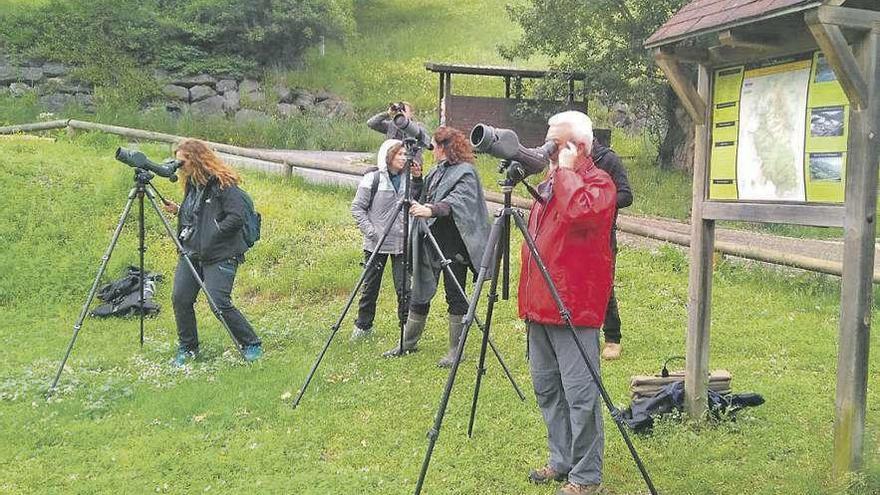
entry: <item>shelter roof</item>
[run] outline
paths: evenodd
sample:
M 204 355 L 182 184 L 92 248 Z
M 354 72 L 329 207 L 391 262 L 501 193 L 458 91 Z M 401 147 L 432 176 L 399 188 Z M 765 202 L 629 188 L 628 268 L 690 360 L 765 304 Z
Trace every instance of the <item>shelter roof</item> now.
M 704 34 L 720 31 L 742 25 L 810 9 L 823 4 L 821 0 L 694 0 L 682 8 L 645 41 L 645 47 L 652 48 L 673 43 Z
M 510 67 L 469 65 L 457 64 L 449 64 L 428 62 L 424 65 L 428 71 L 439 73 L 443 73 L 509 77 L 544 78 L 556 74 L 550 70 L 527 69 L 522 69 Z M 563 72 L 562 75 L 565 79 L 578 80 L 586 80 L 586 74 L 582 72 Z

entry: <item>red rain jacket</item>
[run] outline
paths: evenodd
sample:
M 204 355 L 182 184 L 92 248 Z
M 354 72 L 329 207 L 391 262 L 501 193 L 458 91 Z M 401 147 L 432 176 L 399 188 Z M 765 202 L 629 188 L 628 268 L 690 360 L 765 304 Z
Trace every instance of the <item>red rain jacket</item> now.
M 590 157 L 580 157 L 574 169 L 557 168 L 538 188 L 546 199 L 545 205 L 535 201 L 532 207 L 528 223 L 529 232 L 536 242 L 537 249 L 554 282 L 575 326 L 598 328 L 602 326 L 613 282 L 613 255 L 611 247 L 611 233 L 616 211 L 616 187 L 609 175 L 595 166 Z M 563 320 L 540 271 L 524 241 L 521 253 L 522 264 L 518 297 L 520 318 L 541 324 L 564 325 Z

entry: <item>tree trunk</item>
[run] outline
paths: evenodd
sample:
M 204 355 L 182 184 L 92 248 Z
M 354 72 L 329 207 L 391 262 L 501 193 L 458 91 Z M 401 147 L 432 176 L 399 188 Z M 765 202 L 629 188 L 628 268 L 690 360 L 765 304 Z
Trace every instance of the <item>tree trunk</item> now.
M 694 137 L 694 123 L 670 87 L 668 89 L 663 107 L 667 125 L 666 133 L 660 145 L 658 156 L 660 167 L 668 170 L 675 169 L 693 172 L 695 138 Z

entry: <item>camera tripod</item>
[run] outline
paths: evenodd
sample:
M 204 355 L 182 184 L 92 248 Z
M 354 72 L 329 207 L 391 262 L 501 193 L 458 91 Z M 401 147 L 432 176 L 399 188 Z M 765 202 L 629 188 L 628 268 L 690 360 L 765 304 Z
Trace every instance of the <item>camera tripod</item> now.
M 490 284 L 486 314 L 486 323 L 483 334 L 477 375 L 467 434 L 472 436 L 478 398 L 494 306 L 498 298 L 497 292 L 499 276 L 503 278 L 503 297 L 507 300 L 509 293 L 509 243 L 511 217 L 522 234 L 532 257 L 535 261 L 548 287 L 566 327 L 574 337 L 574 341 L 599 392 L 622 436 L 651 494 L 656 495 L 654 486 L 626 431 L 620 412 L 613 404 L 594 366 L 577 336 L 569 311 L 562 300 L 548 270 L 538 252 L 536 243 L 530 235 L 522 213 L 511 206 L 513 187 L 525 177 L 518 163 L 502 160 L 500 169 L 508 172 L 506 178 L 499 182 L 504 196 L 504 206 L 497 214 L 490 233 L 488 243 L 481 262 L 473 293 L 469 303 L 468 311 L 463 320 L 464 328 L 457 348 L 454 362 L 449 374 L 434 421 L 433 427 L 428 431 L 428 446 L 414 493 L 419 495 L 425 480 L 433 451 L 436 444 L 471 325 L 476 319 L 476 309 L 484 285 L 488 280 Z M 529 188 L 538 201 L 544 200 Z
M 183 247 L 170 223 L 163 215 L 156 202 L 155 197 L 158 193 L 150 181 L 156 176 L 152 172 L 136 167 L 134 177 L 134 185 L 130 191 L 121 216 L 116 226 L 109 245 L 104 254 L 99 268 L 85 302 L 73 328 L 73 334 L 53 381 L 48 390 L 49 396 L 53 393 L 57 385 L 64 367 L 71 353 L 96 292 L 101 278 L 104 273 L 135 199 L 138 199 L 138 218 L 139 264 L 140 268 L 139 289 L 140 346 L 144 344 L 144 258 L 146 250 L 145 244 L 144 199 L 146 197 L 161 220 L 169 237 L 174 241 L 178 251 L 184 259 L 192 274 L 204 293 L 212 311 L 227 331 L 239 353 L 243 353 L 243 347 L 237 340 L 204 284 L 204 282 Z
M 411 193 L 411 169 L 415 157 L 420 147 L 416 139 L 406 138 L 404 142 L 406 149 L 406 161 L 402 172 L 404 179 L 404 198 L 398 202 L 394 213 L 390 218 L 376 244 L 376 249 L 364 264 L 364 268 L 339 317 L 331 328 L 331 332 L 323 347 L 319 353 L 305 381 L 293 403 L 293 409 L 298 406 L 334 338 L 338 332 L 366 277 L 369 270 L 376 269 L 374 263 L 381 246 L 396 223 L 399 215 L 403 212 L 404 234 L 403 254 L 405 261 L 404 284 L 404 293 L 408 295 L 409 276 L 411 269 L 411 258 L 409 250 L 409 232 L 410 228 L 409 209 L 412 202 Z M 468 298 L 464 290 L 452 273 L 450 265 L 452 261 L 446 258 L 430 230 L 426 227 L 420 231 L 426 235 L 435 254 L 441 261 L 441 265 L 451 280 L 455 281 L 456 289 L 464 298 Z M 508 367 L 492 341 L 489 339 L 488 343 L 520 399 L 526 400 Z M 404 354 L 404 322 L 400 322 L 399 353 Z M 478 327 L 485 331 L 481 323 L 477 320 Z

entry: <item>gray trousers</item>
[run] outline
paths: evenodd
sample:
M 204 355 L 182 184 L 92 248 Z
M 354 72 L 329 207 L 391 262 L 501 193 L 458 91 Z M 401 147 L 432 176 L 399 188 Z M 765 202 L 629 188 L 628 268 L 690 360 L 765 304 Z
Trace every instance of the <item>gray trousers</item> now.
M 536 396 L 548 433 L 549 465 L 559 472 L 568 474 L 569 481 L 581 484 L 601 484 L 604 449 L 604 431 L 601 399 L 597 385 L 592 379 L 570 331 L 565 327 L 527 322 L 528 328 L 530 371 Z M 576 332 L 595 370 L 599 373 L 599 330 L 594 328 L 576 327 Z

